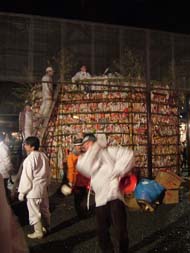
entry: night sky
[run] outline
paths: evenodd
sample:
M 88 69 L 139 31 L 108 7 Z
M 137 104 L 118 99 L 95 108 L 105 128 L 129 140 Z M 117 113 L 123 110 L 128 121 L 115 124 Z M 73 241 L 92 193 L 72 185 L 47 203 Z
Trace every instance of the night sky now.
M 0 12 L 12 12 L 45 16 L 60 17 L 60 18 L 80 20 L 98 22 L 140 27 L 179 33 L 190 33 L 190 11 L 187 5 L 188 1 L 176 1 L 178 2 L 163 0 L 164 1 L 150 0 L 75 0 L 63 0 L 25 1 L 21 0 L 17 1 L 12 1 L 8 0 L 0 3 Z

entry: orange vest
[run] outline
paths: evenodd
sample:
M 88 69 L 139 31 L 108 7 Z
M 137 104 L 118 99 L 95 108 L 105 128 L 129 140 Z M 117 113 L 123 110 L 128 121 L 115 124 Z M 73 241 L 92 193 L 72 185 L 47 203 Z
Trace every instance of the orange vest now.
M 78 158 L 79 157 L 71 152 L 68 156 L 67 159 L 67 166 L 68 168 L 67 173 L 67 177 L 69 182 L 76 186 L 88 186 L 90 181 L 91 180 L 87 178 L 77 171 L 76 166 Z

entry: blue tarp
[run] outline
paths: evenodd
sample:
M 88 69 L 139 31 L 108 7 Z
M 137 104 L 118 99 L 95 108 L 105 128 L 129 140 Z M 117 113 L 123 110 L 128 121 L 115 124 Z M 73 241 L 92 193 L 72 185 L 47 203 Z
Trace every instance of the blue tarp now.
M 154 202 L 158 199 L 161 194 L 161 193 L 166 189 L 154 180 L 146 179 L 141 179 L 137 186 L 135 190 L 135 198 L 138 200 L 144 200 L 150 203 Z

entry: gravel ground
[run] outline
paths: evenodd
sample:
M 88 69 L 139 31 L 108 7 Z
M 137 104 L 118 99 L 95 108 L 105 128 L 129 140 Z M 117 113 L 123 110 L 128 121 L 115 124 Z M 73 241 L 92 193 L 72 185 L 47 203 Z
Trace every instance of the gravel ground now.
M 183 253 L 190 252 L 190 203 L 188 199 L 189 182 L 186 181 L 185 190 L 182 199 L 178 204 L 172 205 L 161 205 L 152 213 L 146 213 L 142 211 L 135 211 L 127 210 L 128 216 L 128 227 L 130 242 L 130 252 L 140 253 L 151 252 L 163 253 L 161 252 Z M 79 252 L 88 253 L 99 253 L 96 235 L 96 227 L 94 215 L 87 219 L 83 220 L 78 220 L 73 205 L 73 196 L 64 197 L 61 193 L 57 192 L 58 184 L 52 183 L 50 191 L 51 192 L 50 201 L 52 225 L 51 233 L 47 236 L 40 240 L 32 240 L 26 239 L 28 243 L 31 253 L 71 253 L 81 253 Z M 24 230 L 25 234 L 31 230 L 30 226 L 28 226 L 28 218 L 25 203 L 16 203 L 13 208 Z

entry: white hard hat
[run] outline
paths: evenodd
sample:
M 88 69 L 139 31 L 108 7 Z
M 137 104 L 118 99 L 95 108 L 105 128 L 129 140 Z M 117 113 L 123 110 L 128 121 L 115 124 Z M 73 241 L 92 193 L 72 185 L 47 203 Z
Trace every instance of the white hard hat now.
M 46 72 L 54 71 L 52 67 L 47 67 L 46 70 Z

